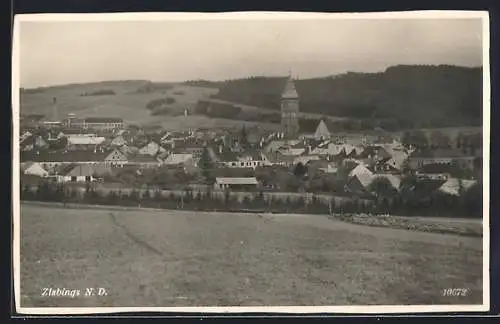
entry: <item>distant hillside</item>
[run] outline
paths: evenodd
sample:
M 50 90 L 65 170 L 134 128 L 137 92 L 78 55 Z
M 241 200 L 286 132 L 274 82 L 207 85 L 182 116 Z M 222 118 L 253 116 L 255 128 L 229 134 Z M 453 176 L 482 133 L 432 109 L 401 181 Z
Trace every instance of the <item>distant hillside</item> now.
M 64 118 L 70 113 L 74 113 L 78 117 L 95 117 L 114 116 L 123 118 L 126 122 L 143 125 L 166 122 L 176 116 L 183 115 L 185 109 L 191 111 L 198 101 L 204 99 L 217 92 L 216 88 L 189 86 L 181 84 L 154 82 L 143 80 L 110 81 L 43 87 L 28 89 L 21 89 L 20 96 L 20 111 L 21 115 L 34 114 L 42 114 L 48 119 L 53 117 L 54 107 L 57 107 L 58 119 Z
M 480 125 L 482 120 L 482 69 L 442 65 L 438 66 L 409 66 L 402 65 L 391 67 L 380 73 L 348 73 L 330 77 L 301 80 L 296 81 L 296 87 L 300 97 L 301 112 L 318 113 L 333 116 L 364 119 L 369 118 L 394 119 L 403 127 L 437 127 L 467 125 Z M 275 110 L 280 108 L 280 97 L 286 78 L 274 77 L 251 77 L 251 78 L 227 81 L 219 87 L 219 93 L 214 98 Z

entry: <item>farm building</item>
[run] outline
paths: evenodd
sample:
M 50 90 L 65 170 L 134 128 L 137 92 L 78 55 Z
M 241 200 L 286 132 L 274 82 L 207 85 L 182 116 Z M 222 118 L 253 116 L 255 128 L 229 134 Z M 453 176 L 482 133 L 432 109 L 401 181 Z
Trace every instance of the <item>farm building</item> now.
M 243 190 L 254 189 L 258 187 L 259 183 L 255 177 L 247 177 L 243 178 L 231 177 L 217 177 L 214 185 L 215 189 L 234 189 L 232 190 L 238 189 Z
M 92 182 L 96 180 L 95 176 L 94 178 L 95 171 L 93 167 L 89 165 L 84 164 L 82 165 L 72 165 L 64 166 L 60 167 L 56 176 L 57 182 L 64 183 L 71 182 L 75 183 L 76 182 Z

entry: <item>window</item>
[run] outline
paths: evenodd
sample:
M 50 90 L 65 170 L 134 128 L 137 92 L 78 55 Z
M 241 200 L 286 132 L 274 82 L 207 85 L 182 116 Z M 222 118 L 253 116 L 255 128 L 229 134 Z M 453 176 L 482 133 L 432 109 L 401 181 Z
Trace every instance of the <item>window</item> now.
M 247 166 L 251 166 L 251 162 L 247 162 Z
M 232 166 L 236 166 L 236 162 L 232 162 L 231 165 Z
M 89 176 L 85 176 L 85 180 L 86 182 L 90 182 L 91 181 L 91 177 Z
M 244 166 L 244 162 L 241 162 L 240 165 L 243 166 Z
M 77 177 L 75 176 L 71 176 L 71 182 L 76 182 L 77 181 Z

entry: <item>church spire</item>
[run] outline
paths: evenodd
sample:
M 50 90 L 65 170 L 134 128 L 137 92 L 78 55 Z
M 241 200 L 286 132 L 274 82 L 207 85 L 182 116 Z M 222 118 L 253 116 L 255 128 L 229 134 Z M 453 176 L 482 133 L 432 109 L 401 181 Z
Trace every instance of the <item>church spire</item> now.
M 293 79 L 292 80 L 291 75 L 287 80 L 287 82 L 284 90 L 282 94 L 282 98 L 287 99 L 298 99 L 298 96 Z

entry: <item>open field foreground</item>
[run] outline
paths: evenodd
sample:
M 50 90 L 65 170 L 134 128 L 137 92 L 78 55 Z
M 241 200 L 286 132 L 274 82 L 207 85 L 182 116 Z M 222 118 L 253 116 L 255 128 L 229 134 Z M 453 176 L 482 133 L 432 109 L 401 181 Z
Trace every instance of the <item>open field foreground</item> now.
M 122 307 L 161 306 L 283 306 L 377 304 L 480 304 L 482 300 L 482 239 L 357 225 L 329 219 L 325 216 L 236 214 L 168 211 L 136 211 L 54 208 L 22 204 L 21 209 L 21 307 L 51 307 L 111 306 Z M 73 298 L 41 296 L 44 288 L 79 289 L 82 294 Z M 465 296 L 442 296 L 444 288 L 467 288 Z M 85 288 L 106 288 L 107 296 L 84 296 Z

